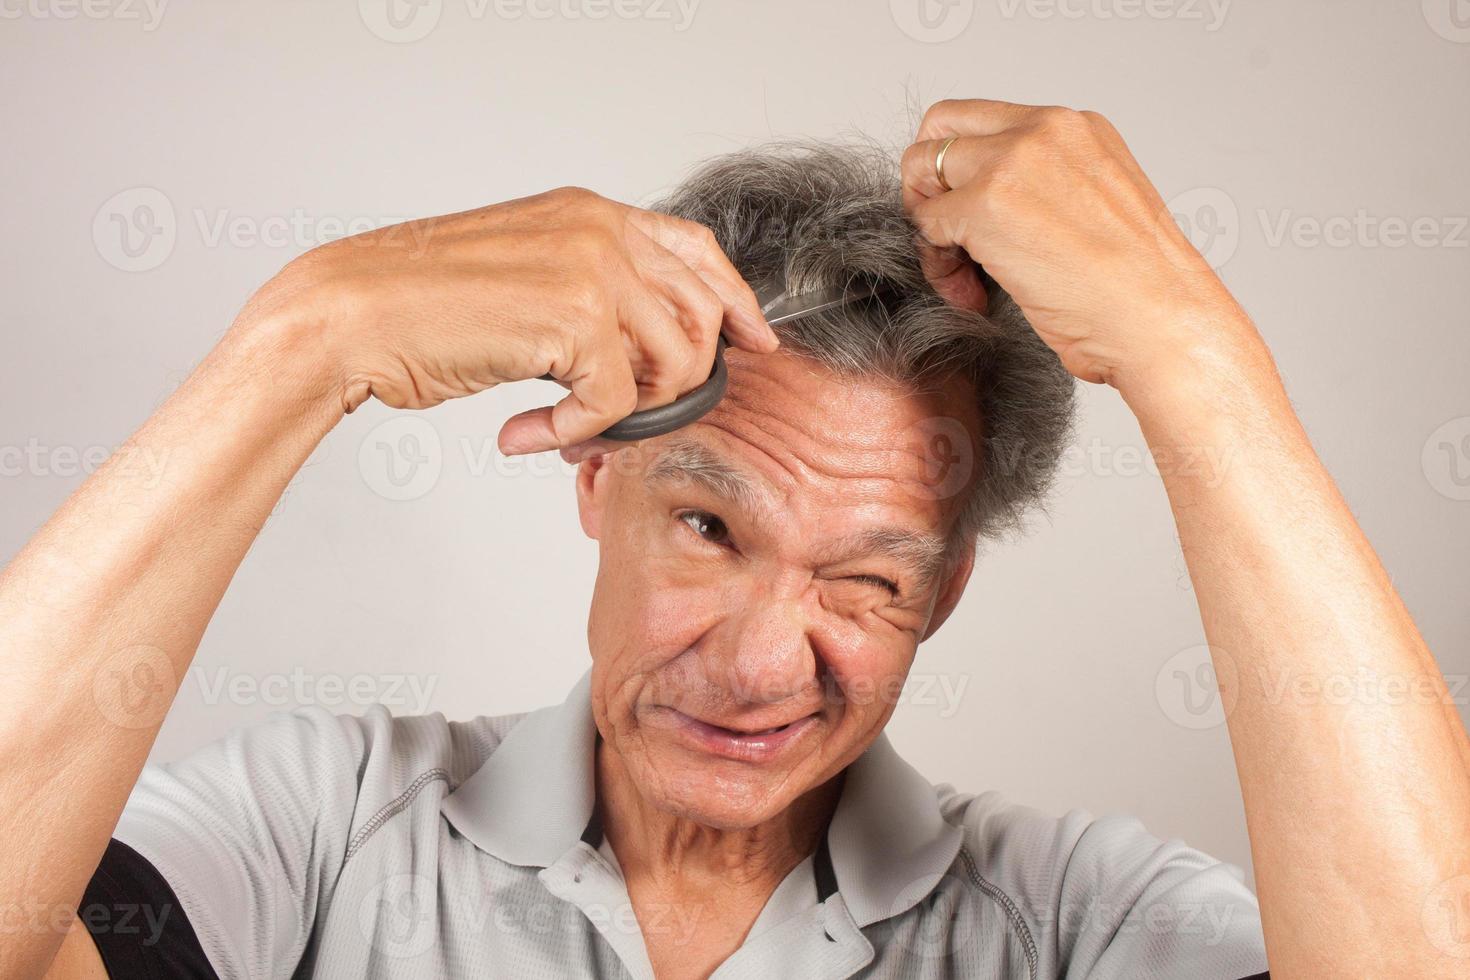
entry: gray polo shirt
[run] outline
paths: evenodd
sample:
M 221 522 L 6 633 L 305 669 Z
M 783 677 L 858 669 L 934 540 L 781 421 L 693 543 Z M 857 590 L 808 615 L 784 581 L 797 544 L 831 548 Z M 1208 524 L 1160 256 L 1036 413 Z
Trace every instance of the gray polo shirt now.
M 634 915 L 615 858 L 593 822 L 595 729 L 585 674 L 563 704 L 525 714 L 448 723 L 441 715 L 395 718 L 379 707 L 355 718 L 304 707 L 232 734 L 177 763 L 146 767 L 114 834 L 150 861 L 171 885 L 220 977 L 652 977 L 644 934 L 698 944 L 698 931 L 677 908 Z M 780 977 L 1178 978 L 1241 978 L 1266 970 L 1258 907 L 1240 872 L 1174 840 L 1157 840 L 1132 818 L 1073 811 L 1058 819 L 987 793 L 971 795 L 928 783 L 881 736 L 849 770 L 826 840 L 778 886 L 741 947 L 714 975 L 720 979 Z

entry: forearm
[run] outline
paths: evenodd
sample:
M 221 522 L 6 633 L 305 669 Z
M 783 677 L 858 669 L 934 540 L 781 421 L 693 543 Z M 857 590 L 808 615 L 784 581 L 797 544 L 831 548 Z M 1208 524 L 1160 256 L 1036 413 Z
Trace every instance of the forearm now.
M 1203 344 L 1171 367 L 1119 385 L 1160 464 L 1228 712 L 1227 722 L 1240 778 L 1273 977 L 1448 975 L 1464 963 L 1445 956 L 1429 935 L 1425 907 L 1437 885 L 1470 871 L 1470 745 L 1433 657 L 1298 421 L 1264 345 L 1237 309 L 1205 315 L 1198 334 L 1233 338 L 1222 345 Z
M 0 976 L 34 975 L 47 963 L 66 930 L 52 929 L 63 909 L 73 909 L 110 835 L 209 620 L 232 576 L 289 480 L 341 413 L 340 405 L 315 380 L 294 336 L 275 328 L 234 330 L 154 416 L 58 512 L 0 574 L 0 669 L 7 701 L 0 722 L 0 833 L 6 856 L 0 864 L 0 898 L 28 927 L 0 946 Z

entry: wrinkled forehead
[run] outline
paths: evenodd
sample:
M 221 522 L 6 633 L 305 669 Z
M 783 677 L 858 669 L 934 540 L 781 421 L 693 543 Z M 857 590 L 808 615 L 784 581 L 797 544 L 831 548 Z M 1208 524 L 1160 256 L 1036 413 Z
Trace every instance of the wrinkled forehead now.
M 720 495 L 805 516 L 842 511 L 868 512 L 888 522 L 898 520 L 933 529 L 945 529 L 977 479 L 980 423 L 972 384 L 960 376 L 938 379 L 919 388 L 868 375 L 839 373 L 811 359 L 783 351 L 763 355 L 731 350 L 729 383 L 724 400 L 697 424 L 648 443 L 646 475 L 657 482 L 673 474 L 694 475 Z

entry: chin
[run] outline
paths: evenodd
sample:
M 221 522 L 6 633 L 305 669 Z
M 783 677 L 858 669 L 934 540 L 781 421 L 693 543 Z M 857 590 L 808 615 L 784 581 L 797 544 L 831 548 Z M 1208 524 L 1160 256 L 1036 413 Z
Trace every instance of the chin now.
M 801 793 L 793 791 L 792 774 L 785 771 L 765 772 L 740 763 L 715 760 L 689 761 L 685 759 L 656 766 L 661 771 L 651 779 L 639 780 L 649 803 L 672 815 L 721 830 L 741 830 L 756 827 L 774 818 L 788 808 Z

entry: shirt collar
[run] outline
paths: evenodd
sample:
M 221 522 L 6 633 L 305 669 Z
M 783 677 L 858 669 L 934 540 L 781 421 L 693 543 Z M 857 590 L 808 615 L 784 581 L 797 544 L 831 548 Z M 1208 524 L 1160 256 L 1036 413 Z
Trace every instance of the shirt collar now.
M 595 801 L 594 753 L 597 734 L 590 703 L 590 671 L 586 672 L 563 703 L 533 711 L 514 726 L 480 768 L 443 799 L 440 810 L 455 829 L 482 850 L 509 864 L 549 868 L 580 842 L 593 813 Z M 849 767 L 840 799 L 829 828 L 827 841 L 837 886 L 856 924 L 861 928 L 906 911 L 930 893 L 954 862 L 961 843 L 962 829 L 944 820 L 934 787 L 899 756 L 886 736 L 882 735 Z

